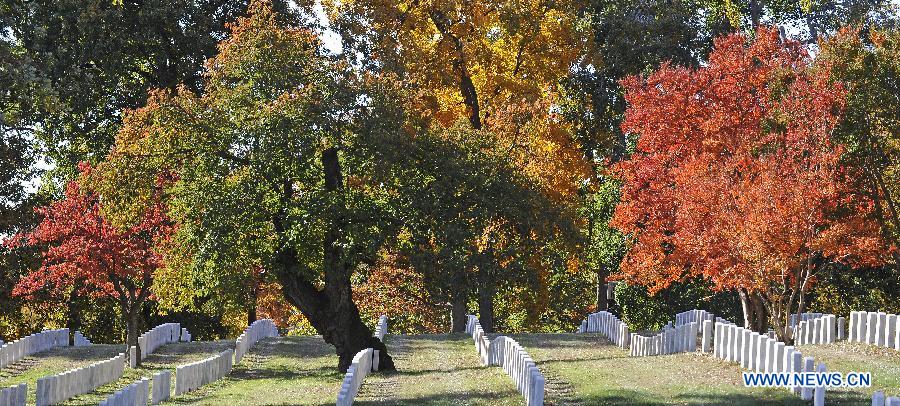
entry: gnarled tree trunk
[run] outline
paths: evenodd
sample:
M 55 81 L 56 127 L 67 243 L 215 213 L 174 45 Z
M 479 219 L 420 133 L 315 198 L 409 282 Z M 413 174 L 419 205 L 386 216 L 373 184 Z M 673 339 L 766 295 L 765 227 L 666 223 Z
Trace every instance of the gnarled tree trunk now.
M 353 300 L 350 277 L 354 268 L 346 259 L 340 241 L 346 222 L 339 210 L 330 220 L 323 241 L 323 255 L 324 287 L 320 289 L 307 279 L 310 272 L 304 268 L 295 249 L 286 243 L 276 254 L 277 275 L 286 299 L 300 310 L 325 341 L 333 345 L 339 358 L 339 370 L 345 372 L 358 352 L 367 348 L 372 348 L 379 351 L 379 370 L 396 370 L 385 346 L 361 320 L 358 308 Z M 321 157 L 325 178 L 325 188 L 328 193 L 343 194 L 343 183 L 337 149 L 333 147 L 322 152 Z M 283 213 L 274 220 L 275 231 L 283 235 L 286 231 Z M 285 180 L 282 199 L 290 200 L 294 192 L 291 180 Z

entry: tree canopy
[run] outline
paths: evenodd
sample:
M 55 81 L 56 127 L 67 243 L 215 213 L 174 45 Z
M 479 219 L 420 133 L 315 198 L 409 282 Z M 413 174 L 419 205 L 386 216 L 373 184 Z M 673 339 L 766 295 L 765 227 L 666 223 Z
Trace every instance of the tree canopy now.
M 209 336 L 237 333 L 261 314 L 297 331 L 319 333 L 336 348 L 343 369 L 360 348 L 380 348 L 381 369 L 392 369 L 391 355 L 368 329 L 382 311 L 391 314 L 402 331 L 462 332 L 468 313 L 477 313 L 485 331 L 571 331 L 587 311 L 612 310 L 643 326 L 652 326 L 687 305 L 720 305 L 730 316 L 741 302 L 747 326 L 761 331 L 771 322 L 783 336 L 787 313 L 836 305 L 832 293 L 849 284 L 875 288 L 862 303 L 884 303 L 893 284 L 861 280 L 896 276 L 900 233 L 897 58 L 897 9 L 890 1 L 674 0 L 461 1 L 457 0 L 175 1 L 0 0 L 0 238 L 19 236 L 0 251 L 0 334 L 13 335 L 61 323 L 73 330 L 85 321 L 94 331 L 126 328 L 131 342 L 138 312 L 148 320 L 205 320 Z M 609 276 L 624 280 L 622 303 L 607 302 Z M 341 41 L 340 51 L 325 46 L 323 34 Z M 104 275 L 98 261 L 120 261 Z
M 827 77 L 811 70 L 810 59 L 797 41 L 782 41 L 775 30 L 761 30 L 754 41 L 738 33 L 717 40 L 707 65 L 696 69 L 665 65 L 647 78 L 631 77 L 625 82 L 628 107 L 622 129 L 639 135 L 636 151 L 629 160 L 616 165 L 625 182 L 612 224 L 631 236 L 633 243 L 622 264 L 622 274 L 629 280 L 640 279 L 654 290 L 688 277 L 706 277 L 722 289 L 736 289 L 759 295 L 766 307 L 760 322 L 764 326 L 770 313 L 782 337 L 788 317 L 813 282 L 822 260 L 860 264 L 880 264 L 888 251 L 872 215 L 873 202 L 853 187 L 851 176 L 841 162 L 844 146 L 830 141 L 845 103 L 846 90 L 829 82 Z

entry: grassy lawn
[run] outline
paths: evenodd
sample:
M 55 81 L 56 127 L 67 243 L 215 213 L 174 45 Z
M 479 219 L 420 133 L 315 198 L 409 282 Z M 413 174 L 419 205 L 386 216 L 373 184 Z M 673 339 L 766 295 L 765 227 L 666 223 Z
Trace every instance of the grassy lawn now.
M 114 392 L 144 377 L 151 378 L 153 374 L 164 370 L 169 370 L 173 371 L 172 382 L 174 386 L 174 370 L 176 366 L 209 357 L 234 346 L 234 340 L 222 340 L 211 342 L 173 343 L 158 348 L 155 353 L 151 354 L 143 360 L 141 367 L 137 368 L 126 368 L 122 378 L 115 382 L 105 385 L 90 393 L 70 399 L 61 405 L 80 406 L 96 405 Z
M 254 346 L 228 377 L 176 398 L 165 404 L 226 405 L 319 405 L 334 404 L 343 376 L 336 369 L 338 360 L 333 348 L 318 337 L 280 337 L 266 339 Z
M 481 367 L 472 338 L 463 334 L 448 335 L 387 336 L 386 344 L 393 354 L 399 372 L 392 374 L 378 374 L 368 378 L 362 388 L 356 404 L 367 405 L 521 405 L 523 402 L 512 381 L 499 367 Z
M 565 334 L 537 335 L 513 335 L 523 345 L 538 364 L 547 378 L 547 404 L 631 405 L 680 404 L 756 405 L 761 404 L 806 404 L 784 389 L 757 389 L 743 387 L 739 367 L 698 353 L 647 357 L 630 357 L 626 350 L 618 348 L 596 334 Z
M 813 356 L 817 362 L 824 362 L 829 371 L 835 371 L 844 373 L 853 372 L 872 372 L 872 387 L 863 389 L 834 389 L 835 396 L 850 400 L 855 400 L 859 403 L 870 402 L 872 393 L 879 390 L 884 391 L 887 396 L 900 396 L 900 353 L 896 350 L 859 343 L 850 343 L 844 341 L 833 344 L 800 346 L 800 350 L 805 356 Z
M 406 404 L 453 405 L 462 404 L 521 405 L 521 399 L 507 376 L 498 368 L 485 368 L 480 366 L 471 339 L 465 335 L 409 336 L 388 335 L 386 341 L 393 354 L 399 373 L 372 373 L 366 380 L 356 401 L 360 405 L 389 405 Z M 336 371 L 337 360 L 334 349 L 319 337 L 287 337 L 266 340 L 257 345 L 228 378 L 172 400 L 174 404 L 218 405 L 224 404 L 257 405 L 333 405 L 344 376 Z
M 93 363 L 113 357 L 123 351 L 125 347 L 121 345 L 94 345 L 82 347 L 56 347 L 50 350 L 32 355 L 0 371 L 0 387 L 6 387 L 26 382 L 28 386 L 28 402 L 35 402 L 36 380 L 43 377 L 60 373 L 70 369 L 86 366 Z

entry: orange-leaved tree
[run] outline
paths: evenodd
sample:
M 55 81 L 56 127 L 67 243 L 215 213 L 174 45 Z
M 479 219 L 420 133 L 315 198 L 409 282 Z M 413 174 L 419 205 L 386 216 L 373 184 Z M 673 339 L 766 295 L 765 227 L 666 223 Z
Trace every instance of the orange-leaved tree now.
M 117 227 L 102 214 L 103 203 L 100 195 L 82 186 L 80 182 L 91 175 L 92 168 L 86 164 L 80 164 L 81 179 L 69 182 L 62 199 L 36 210 L 42 220 L 33 230 L 11 237 L 5 244 L 14 247 L 29 246 L 48 247 L 43 254 L 43 265 L 20 280 L 13 291 L 14 295 L 33 298 L 36 293 L 44 291 L 56 292 L 74 288 L 96 297 L 108 297 L 117 303 L 127 331 L 127 345 L 137 348 L 141 313 L 145 301 L 150 297 L 154 271 L 163 265 L 159 247 L 167 241 L 176 229 L 156 192 L 135 223 L 126 227 Z M 136 362 L 141 363 L 139 348 L 136 352 Z M 161 177 L 156 180 L 160 187 L 164 182 Z
M 707 65 L 694 70 L 665 65 L 647 78 L 631 77 L 624 81 L 628 106 L 622 130 L 639 138 L 632 158 L 616 166 L 624 182 L 621 199 L 611 224 L 629 235 L 630 249 L 622 263 L 620 277 L 658 290 L 684 278 L 701 277 L 710 280 L 720 289 L 736 289 L 741 295 L 745 311 L 745 325 L 758 331 L 764 330 L 770 318 L 780 339 L 789 339 L 786 326 L 790 313 L 804 309 L 804 295 L 819 272 L 834 263 L 873 264 L 883 260 L 887 251 L 876 223 L 871 219 L 872 201 L 856 190 L 840 160 L 844 147 L 829 141 L 844 105 L 844 89 L 828 82 L 827 75 L 811 74 L 812 60 L 797 41 L 783 40 L 775 30 L 761 29 L 753 41 L 738 33 L 717 39 Z

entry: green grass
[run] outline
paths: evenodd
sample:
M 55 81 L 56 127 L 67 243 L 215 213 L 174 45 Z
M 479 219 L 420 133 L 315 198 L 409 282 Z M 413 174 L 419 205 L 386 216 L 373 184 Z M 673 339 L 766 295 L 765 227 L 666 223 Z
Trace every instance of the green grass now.
M 176 366 L 200 360 L 216 354 L 226 349 L 234 347 L 234 340 L 221 340 L 220 341 L 206 342 L 174 343 L 162 346 L 143 360 L 142 365 L 138 368 L 126 368 L 122 378 L 115 382 L 105 385 L 90 393 L 72 398 L 61 404 L 69 406 L 81 406 L 96 405 L 113 393 L 144 377 L 151 378 L 153 374 L 165 370 L 171 370 L 173 373 L 172 382 L 174 386 L 174 371 Z
M 781 404 L 802 404 L 797 397 L 783 389 L 767 389 L 747 388 L 743 386 L 739 367 L 698 353 L 645 357 L 630 357 L 625 349 L 618 348 L 596 334 L 562 334 L 546 335 L 535 334 L 513 336 L 529 353 L 544 373 L 547 380 L 547 403 L 559 404 L 569 403 L 598 405 L 709 404 L 732 405 Z
M 32 355 L 0 371 L 0 387 L 6 387 L 26 382 L 28 386 L 28 402 L 35 402 L 36 381 L 39 378 L 64 372 L 70 369 L 86 366 L 95 362 L 111 358 L 124 351 L 124 345 L 94 345 L 82 347 L 57 347 L 50 350 Z
M 336 369 L 338 360 L 333 348 L 318 337 L 278 337 L 264 340 L 257 344 L 233 370 L 231 375 L 197 390 L 172 399 L 168 404 L 226 405 L 319 405 L 334 404 L 343 376 Z
M 872 372 L 872 387 L 865 389 L 848 389 L 838 388 L 834 390 L 835 395 L 850 400 L 856 399 L 860 402 L 870 402 L 871 394 L 879 390 L 884 391 L 887 396 L 900 396 L 900 354 L 897 350 L 860 343 L 850 343 L 843 341 L 834 344 L 801 346 L 800 350 L 804 356 L 811 356 L 815 358 L 817 363 L 822 362 L 826 364 L 827 370 L 841 372 L 845 374 L 849 372 Z M 860 397 L 861 392 L 865 396 Z
M 464 335 L 440 335 L 436 336 L 388 336 L 385 341 L 392 352 L 399 373 L 374 373 L 366 379 L 356 403 L 360 405 L 375 405 L 420 404 L 443 405 L 469 404 L 520 405 L 521 401 L 510 379 L 498 368 L 484 368 L 480 366 L 471 339 Z M 344 376 L 336 371 L 337 359 L 333 348 L 318 337 L 287 337 L 266 340 L 258 344 L 229 377 L 172 400 L 176 404 L 219 405 L 225 404 L 256 405 L 333 405 Z
M 739 366 L 696 353 L 649 357 L 629 357 L 626 350 L 616 347 L 596 334 L 526 334 L 512 336 L 523 345 L 546 375 L 547 405 L 614 405 L 711 404 L 715 405 L 806 404 L 785 389 L 759 389 L 743 387 Z M 520 405 L 522 401 L 511 380 L 499 367 L 481 367 L 471 337 L 459 335 L 387 336 L 386 343 L 400 372 L 374 373 L 366 379 L 356 403 L 362 405 Z M 260 341 L 227 378 L 171 400 L 168 404 L 221 405 L 333 405 L 343 377 L 336 369 L 337 359 L 333 348 L 318 337 L 282 337 Z M 825 362 L 830 371 L 871 371 L 874 379 L 873 388 L 850 390 L 829 390 L 828 404 L 866 404 L 875 390 L 884 390 L 890 395 L 900 394 L 900 355 L 896 351 L 860 344 L 839 343 L 830 345 L 801 347 L 803 354 Z M 28 382 L 32 403 L 35 379 L 111 357 L 123 350 L 122 346 L 96 345 L 89 347 L 58 348 L 32 357 L 0 372 L 0 385 L 8 386 L 22 382 Z M 92 393 L 71 399 L 64 405 L 95 405 L 111 393 L 142 377 L 150 377 L 155 372 L 208 357 L 234 345 L 232 340 L 212 342 L 177 343 L 164 346 L 147 358 L 140 369 L 127 369 L 123 378 Z
M 406 336 L 387 336 L 386 344 L 393 354 L 399 372 L 391 374 L 379 374 L 366 379 L 356 403 L 362 405 L 458 405 L 463 404 L 522 405 L 522 399 L 511 380 L 500 367 L 482 367 L 473 342 L 469 336 L 462 334 L 448 335 Z

